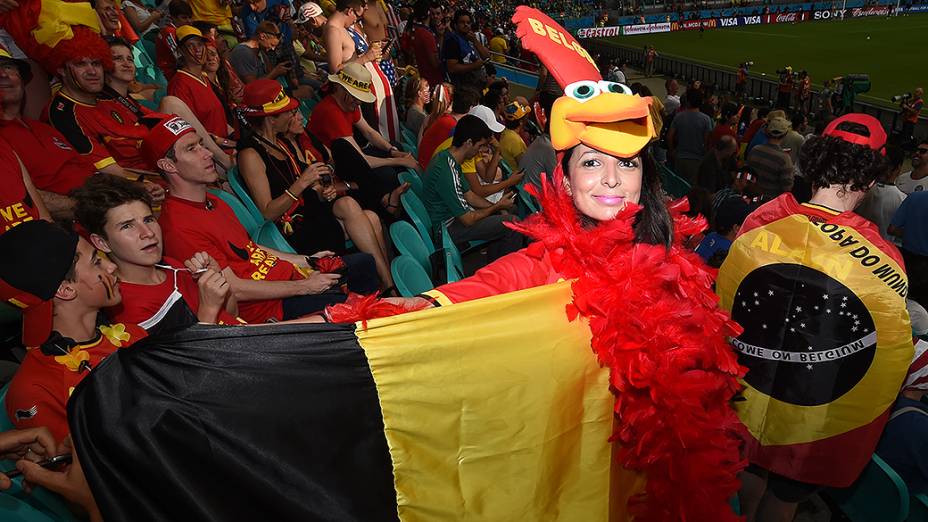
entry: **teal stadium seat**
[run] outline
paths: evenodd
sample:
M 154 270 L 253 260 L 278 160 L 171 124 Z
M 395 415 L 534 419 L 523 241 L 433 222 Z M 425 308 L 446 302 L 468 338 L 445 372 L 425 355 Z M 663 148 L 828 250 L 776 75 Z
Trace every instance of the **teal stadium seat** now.
M 442 246 L 445 256 L 446 282 L 451 283 L 463 279 L 464 275 L 463 263 L 461 253 L 448 234 L 446 226 L 442 226 Z
M 836 502 L 847 517 L 853 522 L 904 522 L 909 514 L 909 493 L 905 484 L 895 471 L 878 456 L 874 454 L 860 477 L 850 487 L 841 489 L 828 489 L 827 494 Z
M 435 250 L 435 246 L 433 236 L 433 224 L 422 201 L 414 192 L 406 191 L 401 196 L 401 203 L 408 216 L 415 226 L 427 249 L 430 256 Z
M 401 183 L 409 183 L 412 191 L 421 199 L 424 195 L 424 184 L 420 175 L 411 169 L 405 169 L 407 170 L 400 171 L 398 175 L 398 181 Z
M 905 520 L 908 522 L 928 522 L 928 495 L 924 494 L 918 494 L 910 497 L 910 506 L 908 518 Z
M 227 171 L 227 178 L 230 186 L 233 192 L 248 211 L 253 216 L 255 221 L 262 224 L 266 220 L 252 199 L 248 190 L 244 183 L 237 166 Z
M 402 141 L 401 144 L 405 150 L 405 151 L 410 153 L 414 157 L 418 157 L 418 150 L 416 136 L 408 129 L 404 126 L 401 126 Z M 423 165 L 423 169 L 427 166 Z
M 409 256 L 402 255 L 393 259 L 391 266 L 391 272 L 397 289 L 403 297 L 411 297 L 426 291 L 431 290 L 434 286 L 427 273 L 418 262 Z
M 410 257 L 417 261 L 427 273 L 431 273 L 431 264 L 429 258 L 429 253 L 422 238 L 413 226 L 407 222 L 402 221 L 392 223 L 389 230 L 392 242 L 397 248 L 401 255 L 405 255 Z
M 678 176 L 666 166 L 662 164 L 658 164 L 659 172 L 661 176 L 661 181 L 663 190 L 674 198 L 678 198 L 686 196 L 689 192 L 691 187 L 690 183 Z
M 209 192 L 229 205 L 232 209 L 239 221 L 246 230 L 249 236 L 253 237 L 261 227 L 263 223 L 256 220 L 253 215 L 235 195 L 218 189 L 209 189 Z

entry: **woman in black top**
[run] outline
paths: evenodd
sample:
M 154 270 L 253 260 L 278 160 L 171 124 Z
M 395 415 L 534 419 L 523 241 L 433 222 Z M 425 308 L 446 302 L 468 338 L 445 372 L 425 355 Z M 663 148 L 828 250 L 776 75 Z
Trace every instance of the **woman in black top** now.
M 325 163 L 329 153 L 322 154 L 309 140 L 301 140 L 303 120 L 297 108 L 298 103 L 284 94 L 279 83 L 272 80 L 257 80 L 246 85 L 245 94 L 246 116 L 252 128 L 239 143 L 239 170 L 252 198 L 265 218 L 274 220 L 291 245 L 299 252 L 308 254 L 320 251 L 345 252 L 345 232 L 360 251 L 371 255 L 384 289 L 393 286 L 382 225 L 376 214 L 362 209 L 354 198 L 346 193 L 350 187 L 334 179 L 331 167 Z

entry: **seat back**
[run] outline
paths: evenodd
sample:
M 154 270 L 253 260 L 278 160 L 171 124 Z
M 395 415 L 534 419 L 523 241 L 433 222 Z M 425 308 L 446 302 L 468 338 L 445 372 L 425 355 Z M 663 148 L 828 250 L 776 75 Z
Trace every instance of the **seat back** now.
M 428 275 L 419 262 L 407 255 L 401 255 L 393 259 L 391 266 L 391 272 L 396 286 L 398 290 L 403 297 L 411 297 L 426 291 L 431 290 L 434 286 Z
M 227 178 L 230 186 L 233 192 L 258 224 L 262 223 L 266 220 L 252 199 L 246 185 L 244 183 L 237 166 L 227 171 Z
M 57 519 L 35 508 L 23 499 L 18 498 L 12 494 L 4 493 L 0 493 L 0 520 L 7 522 L 59 522 Z
M 662 186 L 663 190 L 675 198 L 679 198 L 684 196 L 689 193 L 691 187 L 689 182 L 678 176 L 666 166 L 662 164 L 658 164 L 661 177 Z
M 928 522 L 928 495 L 922 493 L 910 497 L 910 504 L 909 515 L 905 522 Z
M 406 151 L 410 153 L 414 157 L 418 157 L 418 152 L 416 136 L 408 129 L 404 126 L 401 126 L 402 142 L 401 144 Z
M 422 238 L 413 226 L 407 222 L 402 221 L 392 223 L 389 230 L 392 241 L 402 255 L 406 255 L 411 257 L 419 263 L 428 274 L 431 270 L 429 258 L 429 253 Z
M 295 249 L 290 244 L 279 230 L 274 222 L 266 221 L 258 228 L 256 233 L 251 236 L 253 241 L 259 245 L 266 246 L 285 253 L 296 253 Z
M 903 522 L 909 516 L 909 496 L 907 487 L 895 471 L 878 456 L 874 454 L 859 478 L 848 488 L 827 490 L 828 494 L 852 522 Z
M 433 235 L 433 224 L 424 205 L 417 195 L 411 191 L 405 191 L 401 196 L 401 202 L 405 211 L 415 226 L 424 242 L 429 254 L 435 252 L 435 245 Z
M 446 278 L 448 283 L 455 282 L 464 278 L 464 273 L 462 257 L 460 251 L 451 238 L 446 226 L 443 226 L 441 232 L 442 246 L 445 256 Z
M 222 190 L 214 189 L 209 189 L 210 193 L 219 198 L 230 206 L 238 219 L 249 235 L 252 236 L 258 231 L 263 223 L 256 221 L 252 214 L 236 196 Z
M 398 175 L 398 179 L 400 183 L 409 183 L 412 190 L 420 199 L 424 194 L 424 184 L 422 178 L 414 171 L 410 169 L 405 169 L 407 170 L 400 171 Z

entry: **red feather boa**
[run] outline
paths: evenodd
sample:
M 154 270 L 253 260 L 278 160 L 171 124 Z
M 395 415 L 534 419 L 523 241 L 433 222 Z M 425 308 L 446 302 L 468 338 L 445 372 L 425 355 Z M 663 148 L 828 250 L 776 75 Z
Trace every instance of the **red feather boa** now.
M 592 347 L 602 365 L 609 366 L 618 423 L 612 439 L 620 442 L 618 457 L 624 467 L 646 473 L 646 491 L 629 502 L 636 521 L 738 521 L 728 504 L 738 487 L 737 473 L 746 466 L 739 452 L 739 421 L 728 402 L 741 390 L 737 378 L 745 374 L 726 338 L 742 331 L 718 305 L 718 298 L 711 288 L 716 274 L 696 254 L 681 247 L 681 239 L 706 229 L 705 219 L 682 216 L 683 204 L 673 205 L 674 243 L 671 248 L 634 242 L 633 221 L 640 207 L 630 204 L 614 220 L 584 229 L 572 201 L 561 183 L 562 173 L 558 167 L 553 186 L 546 183 L 538 197 L 545 210 L 512 227 L 537 241 L 529 249 L 546 249 L 557 272 L 572 282 L 573 299 L 566 311 L 572 321 L 579 315 L 588 320 L 592 333 Z

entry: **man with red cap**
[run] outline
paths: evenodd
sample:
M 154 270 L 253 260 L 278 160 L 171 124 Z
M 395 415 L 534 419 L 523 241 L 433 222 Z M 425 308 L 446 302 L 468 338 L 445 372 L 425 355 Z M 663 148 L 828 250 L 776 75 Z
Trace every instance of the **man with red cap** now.
M 101 308 L 117 305 L 121 299 L 118 280 L 114 275 L 115 267 L 87 241 L 73 233 L 44 220 L 35 220 L 21 224 L 0 237 L 0 251 L 17 253 L 0 259 L 0 297 L 23 312 L 23 342 L 29 351 L 10 384 L 5 400 L 6 414 L 19 428 L 47 426 L 59 442 L 69 433 L 66 404 L 75 386 L 116 349 L 130 345 L 147 335 L 139 326 L 128 324 L 100 324 Z
M 188 259 L 198 252 L 205 252 L 216 260 L 239 303 L 239 316 L 251 324 L 299 317 L 321 310 L 327 305 L 345 301 L 345 294 L 331 290 L 340 276 L 311 270 L 306 257 L 282 252 L 253 243 L 228 204 L 207 192 L 207 186 L 219 179 L 210 153 L 189 123 L 177 116 L 160 121 L 144 140 L 141 147 L 142 154 L 157 167 L 169 184 L 170 196 L 165 200 L 159 220 L 163 233 L 165 255 L 177 259 Z

